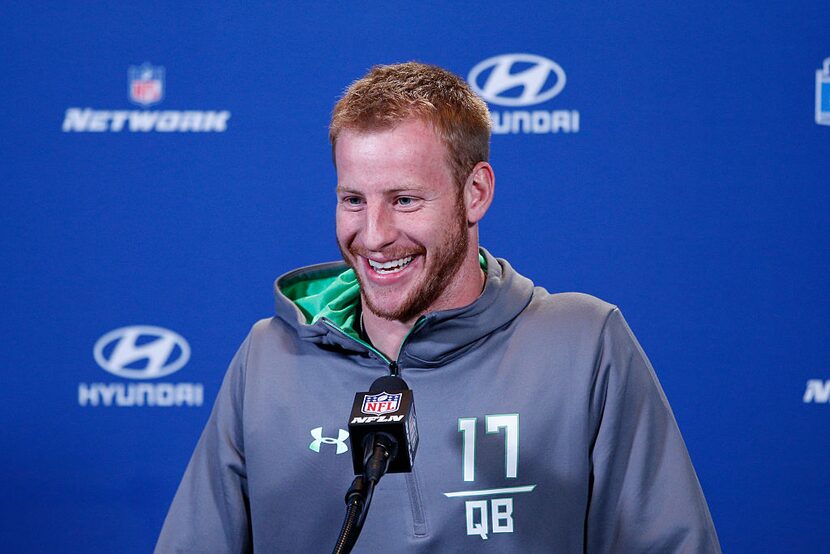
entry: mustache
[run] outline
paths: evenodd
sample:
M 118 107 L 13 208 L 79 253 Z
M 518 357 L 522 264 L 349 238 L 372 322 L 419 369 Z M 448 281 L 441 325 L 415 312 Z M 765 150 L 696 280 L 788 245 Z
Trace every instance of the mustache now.
M 402 248 L 398 247 L 377 251 L 370 250 L 358 245 L 351 244 L 347 247 L 348 252 L 354 256 L 358 256 L 366 258 L 375 258 L 380 257 L 387 260 L 394 260 L 422 254 L 426 251 L 422 248 L 417 247 L 409 248 Z

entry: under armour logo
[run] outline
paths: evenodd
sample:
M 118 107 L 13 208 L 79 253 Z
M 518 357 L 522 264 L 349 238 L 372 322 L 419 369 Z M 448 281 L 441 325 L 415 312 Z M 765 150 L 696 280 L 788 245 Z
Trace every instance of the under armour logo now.
M 309 445 L 309 449 L 319 453 L 321 443 L 336 445 L 336 454 L 341 454 L 348 451 L 348 447 L 345 441 L 349 436 L 349 432 L 342 429 L 338 430 L 338 439 L 322 436 L 322 427 L 318 427 L 311 430 L 310 433 L 315 440 Z

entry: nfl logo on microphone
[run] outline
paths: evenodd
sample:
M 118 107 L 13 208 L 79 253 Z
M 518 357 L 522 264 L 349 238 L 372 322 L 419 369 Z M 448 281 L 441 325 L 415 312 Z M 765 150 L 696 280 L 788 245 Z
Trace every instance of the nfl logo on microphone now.
M 140 66 L 130 66 L 128 72 L 129 96 L 130 101 L 141 106 L 148 106 L 162 101 L 164 90 L 164 67 L 158 66 L 154 66 L 146 62 Z
M 391 394 L 385 392 L 375 395 L 368 394 L 364 396 L 362 408 L 363 413 L 368 414 L 381 415 L 398 411 L 402 394 L 403 393 Z

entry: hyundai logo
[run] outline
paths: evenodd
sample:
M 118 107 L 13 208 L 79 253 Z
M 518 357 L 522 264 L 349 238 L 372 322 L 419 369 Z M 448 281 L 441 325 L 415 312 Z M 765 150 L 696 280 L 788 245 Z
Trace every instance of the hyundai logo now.
M 117 376 L 134 379 L 154 379 L 174 373 L 186 364 L 190 356 L 190 348 L 186 340 L 175 332 L 160 327 L 150 326 L 130 326 L 114 330 L 104 335 L 95 343 L 93 352 L 95 360 L 103 369 Z
M 564 70 L 552 60 L 536 55 L 535 54 L 507 54 L 491 57 L 473 67 L 468 76 L 468 81 L 473 89 L 488 102 L 504 106 L 525 106 L 538 104 L 553 98 L 563 90 L 566 82 L 566 76 Z

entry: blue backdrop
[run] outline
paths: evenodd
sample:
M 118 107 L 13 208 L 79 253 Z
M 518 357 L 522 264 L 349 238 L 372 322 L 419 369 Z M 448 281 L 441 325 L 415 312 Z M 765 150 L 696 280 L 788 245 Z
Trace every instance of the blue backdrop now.
M 726 552 L 818 552 L 826 549 L 830 397 L 828 165 L 830 147 L 830 33 L 827 1 L 724 5 L 608 3 L 463 3 L 286 5 L 213 2 L 6 7 L 0 38 L 4 84 L 0 89 L 2 156 L 2 333 L 0 407 L 3 551 L 45 552 L 149 552 L 233 353 L 254 320 L 271 315 L 273 278 L 298 266 L 337 258 L 333 221 L 335 179 L 326 133 L 331 108 L 345 86 L 375 64 L 415 59 L 448 67 L 486 91 L 503 133 L 493 136 L 491 160 L 497 175 L 497 199 L 483 224 L 482 244 L 551 291 L 586 291 L 620 306 L 656 368 L 686 440 Z M 490 79 L 496 65 L 513 61 L 516 75 L 537 63 L 508 54 L 534 54 L 557 64 L 542 92 L 564 85 L 551 99 L 514 106 L 524 89 L 498 90 Z M 171 330 L 167 360 L 116 364 L 121 328 L 142 325 Z M 148 379 L 113 374 L 130 367 L 145 377 L 185 361 L 177 372 Z

